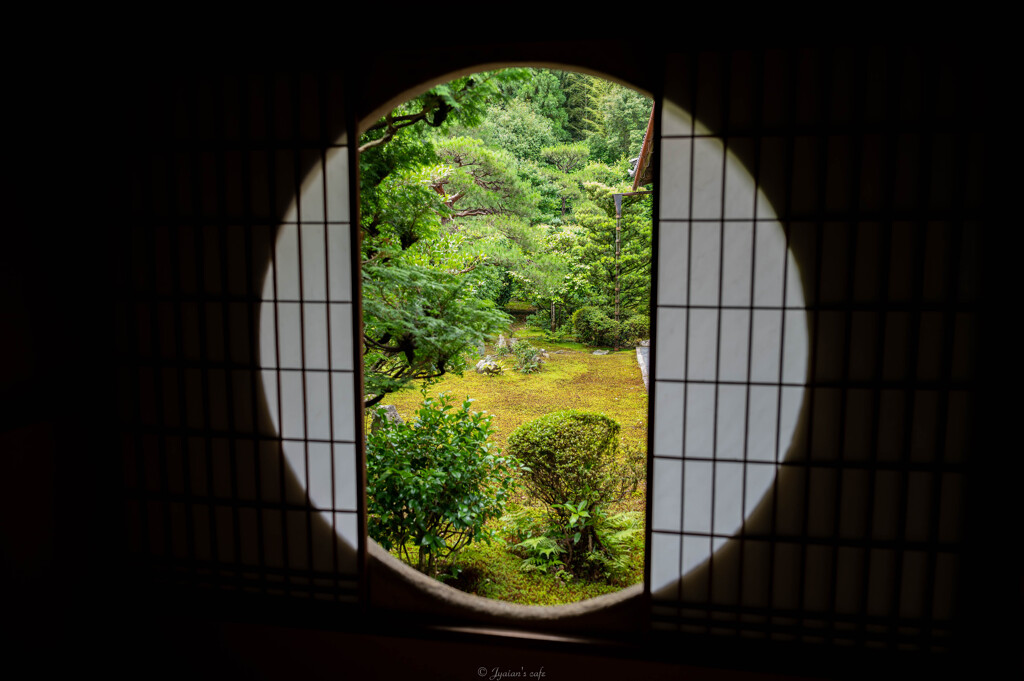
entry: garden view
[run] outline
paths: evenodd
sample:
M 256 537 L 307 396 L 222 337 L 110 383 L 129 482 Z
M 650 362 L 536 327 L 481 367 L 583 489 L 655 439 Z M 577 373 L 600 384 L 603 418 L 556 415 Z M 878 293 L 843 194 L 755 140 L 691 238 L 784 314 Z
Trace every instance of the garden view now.
M 388 113 L 360 138 L 364 388 L 367 417 L 367 490 L 369 535 L 398 558 L 429 575 L 470 593 L 513 602 L 544 605 L 571 602 L 615 591 L 643 580 L 647 396 L 634 348 L 650 337 L 651 195 L 625 195 L 618 218 L 614 195 L 633 192 L 632 172 L 651 113 L 651 100 L 627 88 L 582 73 L 517 68 L 466 76 L 434 88 Z

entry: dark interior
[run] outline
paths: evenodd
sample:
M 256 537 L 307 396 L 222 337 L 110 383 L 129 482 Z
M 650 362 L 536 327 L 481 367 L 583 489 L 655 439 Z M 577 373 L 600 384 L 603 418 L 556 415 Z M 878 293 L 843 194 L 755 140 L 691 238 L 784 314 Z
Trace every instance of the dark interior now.
M 1019 559 L 1012 559 L 1009 466 L 1020 444 L 998 437 L 1015 401 L 1008 375 L 1011 320 L 994 319 L 1003 292 L 1018 289 L 1002 275 L 1007 241 L 991 227 L 998 182 L 993 130 L 998 119 L 996 61 L 983 47 L 935 42 L 831 45 L 811 48 L 707 40 L 675 44 L 648 40 L 541 42 L 473 39 L 433 46 L 316 48 L 316 67 L 199 59 L 171 62 L 164 54 L 77 61 L 61 72 L 23 71 L 14 76 L 10 149 L 4 155 L 5 244 L 0 250 L 2 332 L 0 362 L 4 599 L 13 652 L 41 673 L 60 668 L 118 678 L 485 678 L 494 672 L 545 672 L 545 679 L 861 678 L 882 671 L 922 678 L 996 678 L 1016 647 L 1002 615 L 1021 612 Z M 925 472 L 962 474 L 965 485 L 961 529 L 954 541 L 941 541 L 935 528 L 920 551 L 956 556 L 954 612 L 940 627 L 923 621 L 908 640 L 895 601 L 887 619 L 857 621 L 863 634 L 848 646 L 808 628 L 808 618 L 834 623 L 832 612 L 754 612 L 791 618 L 786 638 L 771 637 L 771 628 L 716 626 L 713 609 L 689 615 L 683 631 L 652 630 L 644 619 L 602 634 L 600 626 L 554 632 L 520 625 L 490 625 L 372 606 L 366 578 L 355 585 L 353 603 L 249 592 L 192 572 L 181 579 L 133 536 L 125 500 L 141 500 L 123 465 L 127 443 L 167 435 L 145 424 L 137 406 L 151 387 L 139 383 L 138 318 L 196 302 L 187 292 L 161 299 L 149 289 L 153 227 L 238 221 L 223 202 L 235 168 L 223 165 L 230 152 L 260 146 L 233 128 L 231 121 L 249 121 L 240 87 L 266 88 L 266 106 L 287 113 L 307 82 L 338 99 L 346 116 L 312 123 L 316 139 L 334 140 L 344 128 L 445 77 L 486 65 L 525 63 L 573 66 L 661 95 L 666 63 L 705 58 L 720 66 L 711 91 L 729 93 L 731 64 L 752 63 L 764 104 L 760 121 L 736 114 L 715 132 L 791 140 L 849 139 L 842 158 L 820 151 L 818 168 L 878 154 L 884 172 L 878 209 L 855 204 L 839 214 L 809 213 L 821 222 L 918 226 L 941 221 L 957 239 L 948 256 L 973 277 L 969 296 L 953 280 L 949 295 L 935 303 L 919 295 L 930 275 L 918 240 L 903 259 L 888 252 L 889 275 L 909 281 L 910 298 L 882 304 L 909 314 L 938 313 L 937 345 L 951 344 L 955 315 L 967 315 L 972 352 L 966 375 L 945 355 L 929 390 L 968 396 L 967 454 L 962 461 L 935 464 Z M 794 198 L 806 193 L 809 206 L 826 190 L 812 176 L 795 178 Z M 886 187 L 916 187 L 907 203 L 884 199 Z M 901 475 L 917 469 L 906 451 L 887 466 Z M 166 491 L 141 496 L 142 503 L 166 501 Z M 166 368 L 191 367 L 182 351 Z M 884 545 L 900 555 L 906 541 L 898 538 Z M 932 152 L 940 136 L 953 156 Z M 922 380 L 912 373 L 902 379 L 909 390 Z M 286 201 L 292 187 L 282 186 L 277 201 Z

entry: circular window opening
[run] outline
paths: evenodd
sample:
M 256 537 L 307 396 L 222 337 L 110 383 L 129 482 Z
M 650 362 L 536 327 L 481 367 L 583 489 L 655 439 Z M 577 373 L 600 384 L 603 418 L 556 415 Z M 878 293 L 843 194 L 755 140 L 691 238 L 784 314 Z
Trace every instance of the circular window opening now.
M 658 300 L 644 303 L 657 320 L 656 361 L 650 396 L 655 428 L 649 439 L 655 477 L 640 502 L 652 504 L 651 589 L 656 592 L 683 578 L 733 535 L 772 484 L 779 459 L 792 436 L 804 391 L 781 388 L 802 383 L 806 369 L 807 332 L 797 271 L 771 207 L 741 163 L 684 112 L 670 105 L 662 116 L 660 223 L 647 243 L 658 265 Z M 493 84 L 513 103 L 502 109 L 513 126 L 510 133 L 485 115 L 459 120 L 458 109 L 487 113 L 481 76 L 470 76 L 439 86 L 373 124 L 359 142 L 363 152 L 378 151 L 377 166 L 363 166 L 363 228 L 378 249 L 358 255 L 380 269 L 397 256 L 448 275 L 487 269 L 501 249 L 458 251 L 470 237 L 482 242 L 480 222 L 520 249 L 538 239 L 525 213 L 546 210 L 547 238 L 569 231 L 576 207 L 614 193 L 573 180 L 572 173 L 589 173 L 587 183 L 607 187 L 605 171 L 594 159 L 612 154 L 613 136 L 583 135 L 599 149 L 551 134 L 558 112 L 537 84 L 522 76 Z M 309 498 L 349 546 L 358 546 L 355 401 L 353 315 L 381 314 L 403 284 L 444 293 L 436 281 L 397 270 L 364 282 L 363 311 L 353 308 L 346 139 L 321 156 L 282 222 L 264 293 L 260 340 L 268 407 L 290 468 L 306 485 Z M 570 587 L 583 581 L 567 568 L 544 514 L 525 512 L 519 507 L 490 520 L 500 539 L 519 546 L 511 564 L 516 577 L 534 572 Z M 484 356 L 499 349 L 482 337 L 495 331 L 486 307 L 475 304 L 517 290 L 559 281 L 550 276 L 475 278 L 448 312 L 476 317 L 476 332 L 462 335 L 462 343 Z M 449 361 L 462 361 L 438 335 L 453 326 L 428 309 L 445 298 L 424 296 L 411 312 L 393 304 L 398 317 L 427 317 L 428 332 L 416 340 Z M 367 374 L 366 403 L 384 404 L 416 366 L 398 342 L 399 368 Z M 558 338 L 560 311 L 566 317 L 567 297 L 548 296 L 556 306 L 544 321 L 536 304 L 531 322 Z M 534 379 L 540 374 L 515 372 L 520 359 L 512 352 L 502 375 L 484 377 L 496 385 L 506 377 Z M 377 346 L 391 345 L 397 334 L 385 324 L 366 326 Z M 601 517 L 577 503 L 570 535 Z M 456 132 L 443 140 L 401 136 L 418 125 L 429 134 L 442 129 Z M 528 165 L 508 151 L 518 147 L 555 168 Z M 452 371 L 435 363 L 417 378 L 445 379 Z M 438 563 L 460 587 L 477 577 Z M 412 228 L 404 231 L 379 217 L 403 214 Z M 636 542 L 637 527 L 615 529 L 620 540 Z M 586 125 L 586 118 L 561 118 L 563 132 L 574 125 Z M 644 133 L 625 128 L 624 149 Z M 457 393 L 449 413 L 457 413 L 465 395 Z M 620 299 L 618 326 L 631 306 Z M 423 395 L 408 390 L 403 398 L 422 403 Z M 628 172 L 635 156 L 615 159 Z M 366 176 L 377 182 L 368 204 Z M 376 300 L 367 290 L 367 281 L 381 289 Z M 542 71 L 553 86 L 559 72 Z M 533 98 L 514 97 L 533 86 Z M 639 527 L 641 561 L 645 530 Z M 651 256 L 645 278 L 649 293 Z M 405 555 L 419 563 L 416 550 Z

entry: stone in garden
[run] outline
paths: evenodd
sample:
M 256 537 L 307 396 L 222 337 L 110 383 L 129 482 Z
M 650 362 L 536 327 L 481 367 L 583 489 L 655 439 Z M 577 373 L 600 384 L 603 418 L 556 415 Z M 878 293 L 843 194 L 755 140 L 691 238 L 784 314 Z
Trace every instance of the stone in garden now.
M 641 347 L 649 347 L 650 345 L 650 340 L 643 340 L 639 343 Z
M 481 374 L 494 375 L 502 373 L 502 366 L 493 360 L 491 356 L 488 356 L 478 362 L 475 368 L 476 372 Z
M 403 421 L 399 415 L 397 408 L 393 405 L 387 405 L 383 407 L 383 419 L 375 409 L 373 413 L 371 425 L 371 432 L 377 432 L 382 426 L 382 422 L 384 418 L 394 424 L 402 424 Z
M 605 355 L 609 354 L 609 350 L 597 350 L 592 353 L 594 355 Z

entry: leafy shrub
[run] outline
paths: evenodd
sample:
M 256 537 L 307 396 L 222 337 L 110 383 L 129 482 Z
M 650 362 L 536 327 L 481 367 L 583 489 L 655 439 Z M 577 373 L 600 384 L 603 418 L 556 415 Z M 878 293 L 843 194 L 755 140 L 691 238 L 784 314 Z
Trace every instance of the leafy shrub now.
M 580 308 L 574 312 L 571 318 L 572 322 L 572 326 L 580 342 L 586 343 L 590 343 L 592 339 L 592 319 L 595 315 L 599 315 L 600 311 L 596 307 L 587 306 Z
M 509 436 L 508 451 L 526 466 L 524 481 L 530 492 L 548 507 L 550 517 L 566 553 L 565 564 L 579 574 L 593 574 L 599 561 L 587 556 L 595 552 L 608 558 L 611 554 L 603 542 L 600 530 L 609 504 L 623 499 L 635 490 L 644 473 L 643 456 L 638 450 L 628 449 L 624 461 L 618 461 L 620 424 L 604 414 L 568 410 L 549 414 L 522 425 Z
M 500 517 L 521 466 L 513 456 L 503 456 L 489 438 L 493 431 L 490 415 L 470 411 L 471 401 L 468 397 L 460 407 L 453 406 L 447 393 L 435 399 L 427 397 L 424 389 L 424 399 L 415 419 L 403 424 L 385 420 L 381 429 L 367 436 L 367 467 L 368 527 L 370 536 L 388 550 L 396 549 L 403 560 L 416 566 L 423 573 L 434 574 L 438 558 L 445 559 L 475 540 L 490 541 L 494 531 L 484 528 L 488 520 Z
M 647 314 L 636 314 L 626 319 L 622 324 L 620 342 L 621 345 L 636 345 L 643 340 L 649 339 L 649 318 Z
M 546 574 L 549 570 L 556 570 L 565 564 L 558 557 L 566 552 L 555 538 L 546 534 L 526 538 L 515 546 L 515 550 L 525 556 L 519 570 L 526 572 L 539 571 Z
M 585 567 L 576 570 L 582 575 L 599 575 L 611 582 L 627 579 L 631 569 L 642 568 L 644 516 L 642 512 L 630 511 L 609 515 L 601 511 L 593 524 L 600 540 L 601 549 L 578 552 L 578 561 Z M 562 559 L 567 553 L 565 544 L 574 545 L 571 537 L 568 542 L 562 529 L 545 521 L 536 509 L 525 507 L 502 516 L 500 523 L 505 541 L 511 545 L 511 551 L 523 560 L 518 568 L 523 572 L 555 573 L 564 580 L 573 578 Z M 581 516 L 590 516 L 586 509 Z M 578 505 L 573 510 L 581 510 Z
M 570 410 L 551 413 L 521 425 L 508 437 L 508 451 L 531 469 L 526 478 L 527 485 L 534 496 L 551 506 L 563 503 L 569 499 L 577 498 L 582 490 L 590 489 L 596 492 L 607 487 L 612 476 L 609 466 L 617 452 L 620 427 L 615 420 L 602 414 Z
M 579 309 L 573 316 L 573 327 L 580 341 L 594 346 L 622 346 L 635 345 L 641 340 L 649 338 L 649 320 L 647 314 L 640 314 L 634 315 L 618 323 L 602 310 L 595 307 L 585 307 Z
M 589 306 L 578 309 L 573 315 L 573 326 L 580 341 L 594 346 L 613 346 L 617 344 L 620 332 L 620 324 L 611 319 L 607 314 L 598 308 Z
M 630 570 L 631 557 L 642 556 L 643 528 L 643 513 L 632 511 L 612 515 L 602 514 L 595 528 L 601 544 L 601 549 L 588 551 L 582 556 L 583 572 L 590 575 L 600 575 L 612 583 Z
M 542 331 L 550 330 L 550 312 L 544 308 L 530 315 L 525 319 L 525 323 L 530 327 Z
M 531 328 L 543 332 L 546 337 L 557 337 L 561 339 L 576 339 L 576 334 L 573 328 L 572 315 L 560 307 L 556 310 L 555 323 L 555 331 L 551 331 L 551 314 L 548 308 L 540 309 L 535 313 L 526 318 L 525 322 Z
M 541 364 L 540 350 L 531 345 L 530 343 L 524 340 L 520 340 L 515 342 L 512 348 L 512 352 L 515 358 L 516 366 L 517 370 L 523 373 L 533 373 L 540 370 Z
M 619 340 L 621 333 L 621 324 L 602 313 L 592 318 L 592 327 L 593 345 L 612 346 L 619 344 Z
M 574 335 L 567 325 L 559 328 L 554 332 L 548 331 L 544 333 L 543 337 L 546 342 L 553 343 L 560 343 L 568 341 L 572 341 L 576 339 L 575 333 Z
M 595 309 L 590 307 L 581 307 L 573 312 L 570 318 L 571 325 L 578 335 L 582 335 L 582 323 L 581 318 L 587 314 L 587 310 Z
M 564 565 L 559 557 L 565 551 L 549 530 L 542 516 L 534 509 L 527 507 L 509 513 L 501 518 L 500 522 L 506 542 L 512 545 L 512 552 L 523 559 L 519 569 L 523 572 L 532 572 L 537 571 L 546 573 L 550 570 L 557 570 Z

